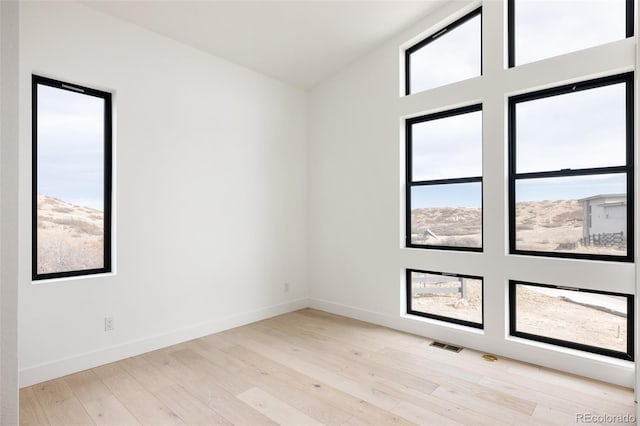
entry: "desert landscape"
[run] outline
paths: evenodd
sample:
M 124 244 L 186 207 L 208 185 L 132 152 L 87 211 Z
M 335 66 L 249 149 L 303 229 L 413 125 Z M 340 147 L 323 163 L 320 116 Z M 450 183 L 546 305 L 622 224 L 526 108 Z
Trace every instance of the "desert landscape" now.
M 576 243 L 582 238 L 583 226 L 583 215 L 581 203 L 576 200 L 557 200 L 553 201 L 522 202 L 516 204 L 516 249 L 521 250 L 549 251 L 619 255 L 626 255 L 626 243 L 613 246 L 586 246 L 577 243 L 574 248 L 568 249 L 561 246 Z
M 450 208 L 425 208 L 413 209 L 411 213 L 412 243 L 417 244 L 438 245 L 468 247 L 482 247 L 481 230 L 482 224 L 481 209 L 475 208 L 452 207 Z
M 518 286 L 516 304 L 520 307 L 516 327 L 520 331 L 593 346 L 598 346 L 604 348 L 621 352 L 627 352 L 627 317 L 623 313 L 610 311 L 606 306 L 589 306 L 573 302 L 563 296 L 555 297 L 536 290 L 535 287 Z
M 104 233 L 104 215 L 102 211 L 69 203 L 54 197 L 38 194 L 37 199 L 37 236 L 38 240 L 37 269 L 39 274 L 79 270 L 84 270 L 102 268 L 104 264 L 104 253 L 103 249 Z
M 626 255 L 626 243 L 609 246 L 585 246 L 577 243 L 582 237 L 583 217 L 581 203 L 576 200 L 556 200 L 552 201 L 537 201 L 521 202 L 516 204 L 516 249 L 523 250 L 620 255 Z M 482 221 L 480 208 L 447 207 L 449 208 L 420 208 L 411 210 L 412 243 L 417 244 L 468 247 L 481 247 L 481 231 Z M 567 245 L 575 245 L 567 249 Z
M 625 353 L 627 349 L 627 319 L 625 313 L 613 312 L 605 306 L 592 306 L 578 303 L 561 296 L 554 296 L 536 288 L 519 286 L 516 301 L 518 307 L 517 330 L 525 332 L 604 348 Z M 412 310 L 482 324 L 482 284 L 480 280 L 468 279 L 466 299 L 462 298 L 460 293 L 412 295 Z M 455 278 L 443 276 L 441 282 L 422 284 L 417 275 L 412 285 L 412 289 L 423 289 L 460 286 L 459 281 Z
M 482 301 L 482 281 L 474 279 L 467 279 L 467 287 L 466 296 L 463 300 L 460 293 L 436 294 L 414 295 L 412 299 L 412 309 L 417 311 L 480 324 L 483 322 Z M 442 275 L 442 282 L 423 284 L 413 282 L 412 289 L 421 289 L 455 287 L 459 289 L 460 283 L 456 277 L 452 279 Z M 416 277 L 416 281 L 420 279 Z

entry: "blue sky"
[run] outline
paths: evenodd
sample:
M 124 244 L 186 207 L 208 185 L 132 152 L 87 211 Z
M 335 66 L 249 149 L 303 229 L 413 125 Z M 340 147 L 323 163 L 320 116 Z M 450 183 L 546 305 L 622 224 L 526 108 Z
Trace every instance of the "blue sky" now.
M 415 187 L 412 188 L 412 209 L 419 208 L 450 207 L 468 207 L 481 208 L 481 184 L 477 182 L 468 183 L 447 185 L 434 185 Z
M 601 194 L 619 194 L 626 193 L 626 179 L 624 174 L 617 174 L 613 175 L 605 175 L 519 180 L 517 184 L 517 202 L 552 200 L 575 200 Z M 419 208 L 452 207 L 470 207 L 481 208 L 480 194 L 481 188 L 480 183 L 466 183 L 464 184 L 418 186 L 412 189 L 412 209 Z
M 52 196 L 74 204 L 103 210 L 104 139 L 103 117 L 104 113 L 104 99 L 38 84 L 38 176 L 37 189 L 39 194 Z
M 600 175 L 558 178 L 535 179 L 521 180 L 517 181 L 516 188 L 517 197 L 516 202 L 529 201 L 554 200 L 570 200 L 584 198 L 601 194 L 613 194 L 626 193 L 626 178 L 624 174 L 616 174 L 612 175 Z

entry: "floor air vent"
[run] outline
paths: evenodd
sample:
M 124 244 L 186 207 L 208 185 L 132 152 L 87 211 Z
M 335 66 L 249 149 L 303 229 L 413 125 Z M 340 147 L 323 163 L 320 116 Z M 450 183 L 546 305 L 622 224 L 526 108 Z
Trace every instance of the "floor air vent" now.
M 457 353 L 458 353 L 464 348 L 435 341 L 430 344 L 430 346 L 431 346 L 439 348 Z

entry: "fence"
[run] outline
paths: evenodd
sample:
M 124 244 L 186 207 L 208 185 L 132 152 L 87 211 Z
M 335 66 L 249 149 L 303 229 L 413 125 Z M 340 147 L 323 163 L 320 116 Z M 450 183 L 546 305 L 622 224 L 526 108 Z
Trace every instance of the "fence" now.
M 571 250 L 576 248 L 578 244 L 585 246 L 621 246 L 625 241 L 623 231 L 618 233 L 607 233 L 593 234 L 582 238 L 576 242 L 570 243 L 559 243 L 557 249 L 562 250 Z
M 623 235 L 623 231 L 618 233 L 609 233 L 593 234 L 579 240 L 579 243 L 584 246 L 588 246 L 592 245 L 597 246 L 606 246 L 621 245 L 624 240 Z
M 459 293 L 463 299 L 466 298 L 467 292 L 467 279 L 462 277 L 438 276 L 433 275 L 429 276 L 425 275 L 415 275 L 412 280 L 413 284 L 421 284 L 423 288 L 412 288 L 412 296 L 423 295 L 448 294 L 451 293 Z M 438 284 L 445 284 L 443 283 L 453 284 L 453 286 L 441 287 L 426 287 L 427 283 Z

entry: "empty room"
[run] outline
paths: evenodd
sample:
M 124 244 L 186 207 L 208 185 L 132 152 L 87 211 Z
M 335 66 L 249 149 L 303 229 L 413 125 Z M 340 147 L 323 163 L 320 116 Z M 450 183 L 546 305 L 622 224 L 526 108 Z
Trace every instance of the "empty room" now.
M 637 353 L 638 153 L 638 1 L 632 0 L 214 1 L 25 1 L 0 0 L 0 425 L 504 425 L 636 424 Z

